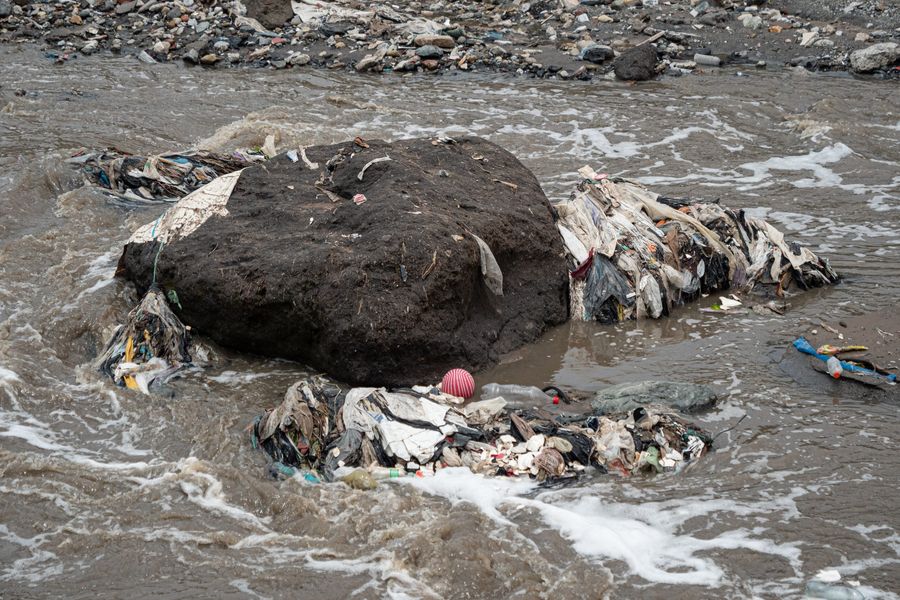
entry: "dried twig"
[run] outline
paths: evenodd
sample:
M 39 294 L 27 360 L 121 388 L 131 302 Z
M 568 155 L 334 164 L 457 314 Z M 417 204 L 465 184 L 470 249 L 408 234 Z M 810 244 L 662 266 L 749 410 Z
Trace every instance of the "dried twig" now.
M 432 261 L 430 265 L 424 270 L 421 276 L 421 279 L 425 279 L 432 273 L 436 266 L 436 259 L 437 251 L 435 248 L 433 255 Z

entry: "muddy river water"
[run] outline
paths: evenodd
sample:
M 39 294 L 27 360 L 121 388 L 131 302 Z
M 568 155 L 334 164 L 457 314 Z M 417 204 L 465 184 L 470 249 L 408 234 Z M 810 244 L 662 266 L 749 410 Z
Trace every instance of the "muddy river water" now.
M 800 598 L 807 581 L 823 568 L 835 568 L 868 598 L 897 598 L 900 590 L 900 452 L 897 402 L 868 398 L 839 385 L 829 392 L 799 384 L 778 363 L 802 328 L 856 314 L 894 311 L 900 289 L 900 109 L 897 84 L 782 72 L 719 72 L 634 86 L 614 82 L 566 83 L 517 79 L 363 77 L 320 71 L 209 71 L 115 59 L 79 58 L 57 68 L 34 49 L 0 49 L 0 597 L 316 598 Z M 668 195 L 714 197 L 762 216 L 829 259 L 846 278 L 839 286 L 793 298 L 787 316 L 714 315 L 686 306 L 666 320 L 619 325 L 573 324 L 554 330 L 477 380 L 561 385 L 585 392 L 623 381 L 652 378 L 709 383 L 723 396 L 719 407 L 697 420 L 710 431 L 725 429 L 747 414 L 740 427 L 719 437 L 716 451 L 681 473 L 647 478 L 588 477 L 575 486 L 556 489 L 456 472 L 412 483 L 384 484 L 374 492 L 266 478 L 266 457 L 250 448 L 244 429 L 255 414 L 277 402 L 288 385 L 305 373 L 302 365 L 221 351 L 214 367 L 168 384 L 163 393 L 148 397 L 113 386 L 89 366 L 113 326 L 135 302 L 135 291 L 112 276 L 124 239 L 164 208 L 122 209 L 87 187 L 61 161 L 80 146 L 152 153 L 207 143 L 235 147 L 259 142 L 266 132 L 277 132 L 282 144 L 328 142 L 353 138 L 477 134 L 503 145 L 534 171 L 552 201 L 566 197 L 582 164 L 639 180 Z

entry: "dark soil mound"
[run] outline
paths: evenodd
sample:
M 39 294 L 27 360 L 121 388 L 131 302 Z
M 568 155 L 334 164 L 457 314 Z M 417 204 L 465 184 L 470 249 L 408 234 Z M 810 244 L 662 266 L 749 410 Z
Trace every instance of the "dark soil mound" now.
M 307 148 L 306 155 L 317 169 L 283 155 L 243 171 L 228 201 L 226 216 L 213 215 L 188 236 L 168 241 L 158 256 L 157 280 L 164 288 L 176 290 L 182 308 L 176 311 L 184 321 L 224 345 L 255 353 L 298 359 L 347 382 L 392 385 L 436 381 L 449 367 L 483 368 L 498 360 L 499 356 L 537 338 L 547 327 L 567 320 L 568 275 L 550 204 L 533 175 L 514 156 L 494 144 L 473 137 L 447 143 L 428 140 L 368 141 L 368 149 L 352 143 Z M 150 285 L 158 242 L 128 243 L 120 262 L 120 272 L 143 290 Z M 472 234 L 487 242 L 502 272 L 502 296 L 492 292 L 482 274 L 480 249 Z M 367 198 L 359 205 L 352 199 L 359 193 Z M 392 160 L 368 164 L 371 160 L 386 156 Z

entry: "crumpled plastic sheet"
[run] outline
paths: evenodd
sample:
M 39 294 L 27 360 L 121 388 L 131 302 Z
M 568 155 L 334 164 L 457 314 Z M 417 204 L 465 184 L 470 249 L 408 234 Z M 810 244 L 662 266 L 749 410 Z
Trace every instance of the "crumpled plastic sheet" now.
M 349 468 L 386 467 L 423 476 L 445 467 L 466 466 L 475 472 L 489 475 L 528 476 L 542 481 L 575 478 L 588 467 L 625 476 L 646 472 L 676 471 L 703 454 L 713 444 L 709 434 L 659 407 L 648 406 L 618 415 L 572 417 L 561 419 L 531 411 L 511 412 L 502 396 L 462 405 L 462 400 L 429 387 L 389 391 L 383 388 L 354 388 L 345 392 L 319 375 L 293 384 L 281 404 L 255 418 L 251 435 L 254 446 L 262 448 L 277 465 L 316 472 L 329 481 Z
M 802 290 L 835 283 L 839 278 L 828 261 L 796 243 L 786 241 L 782 233 L 765 221 L 747 216 L 743 210 L 733 211 L 715 202 L 695 201 L 662 197 L 633 182 L 597 174 L 588 166 L 578 171 L 584 178 L 568 201 L 555 205 L 559 219 L 557 224 L 572 270 L 570 295 L 573 318 L 611 322 L 667 315 L 672 308 L 693 300 L 703 294 L 735 287 L 746 291 L 769 292 L 780 298 L 794 286 Z
M 172 311 L 162 290 L 152 286 L 138 305 L 129 314 L 125 324 L 118 326 L 97 362 L 97 368 L 118 384 L 148 394 L 153 384 L 167 381 L 180 371 L 192 364 L 189 331 Z
M 81 153 L 65 161 L 79 167 L 87 183 L 107 190 L 117 203 L 129 206 L 162 202 L 174 202 L 221 176 L 241 169 L 254 162 L 266 159 L 262 151 L 239 151 L 231 155 L 202 151 L 189 151 L 151 156 L 136 156 L 113 150 Z

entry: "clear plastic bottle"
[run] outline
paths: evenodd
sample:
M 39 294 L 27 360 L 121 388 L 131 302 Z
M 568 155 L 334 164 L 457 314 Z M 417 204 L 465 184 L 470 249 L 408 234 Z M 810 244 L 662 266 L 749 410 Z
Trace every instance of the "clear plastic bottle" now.
M 551 403 L 553 399 L 540 389 L 534 386 L 527 386 L 511 384 L 507 384 L 489 383 L 482 387 L 481 399 L 486 399 L 502 397 L 510 404 L 514 405 L 519 404 L 540 405 L 542 406 Z
M 833 378 L 837 379 L 841 377 L 843 370 L 842 366 L 839 359 L 835 356 L 831 356 L 826 363 L 826 367 L 827 371 Z
M 406 471 L 402 469 L 377 466 L 369 469 L 369 471 L 372 477 L 377 480 L 386 479 L 391 479 L 405 477 L 408 475 Z

